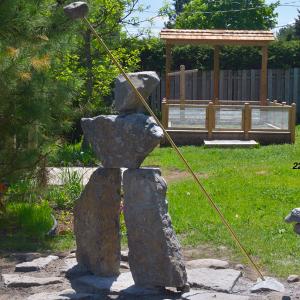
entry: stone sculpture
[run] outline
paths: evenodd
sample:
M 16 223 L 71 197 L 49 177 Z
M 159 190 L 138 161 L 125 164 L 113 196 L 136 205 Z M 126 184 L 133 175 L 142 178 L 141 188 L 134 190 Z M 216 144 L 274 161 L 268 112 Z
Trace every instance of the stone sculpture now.
M 286 216 L 285 221 L 285 222 L 290 223 L 295 223 L 294 226 L 294 231 L 296 234 L 300 234 L 300 208 L 295 208 L 289 213 L 290 214 Z
M 84 134 L 103 165 L 95 171 L 76 204 L 74 215 L 75 233 L 77 245 L 76 257 L 79 263 L 95 274 L 108 277 L 119 273 L 120 255 L 119 220 L 119 210 L 121 198 L 121 176 L 120 168 L 128 168 L 123 174 L 124 208 L 125 221 L 127 229 L 129 253 L 129 265 L 136 285 L 151 287 L 176 287 L 181 290 L 186 288 L 187 277 L 180 246 L 173 229 L 168 211 L 166 196 L 167 184 L 161 176 L 160 170 L 156 168 L 139 168 L 146 157 L 160 142 L 163 137 L 163 131 L 156 123 L 153 118 L 140 113 L 142 109 L 130 86 L 123 77 L 119 76 L 116 81 L 115 96 L 116 107 L 122 115 L 100 116 L 82 119 L 82 126 Z M 153 72 L 130 73 L 133 82 L 143 96 L 148 97 L 159 81 L 157 74 Z

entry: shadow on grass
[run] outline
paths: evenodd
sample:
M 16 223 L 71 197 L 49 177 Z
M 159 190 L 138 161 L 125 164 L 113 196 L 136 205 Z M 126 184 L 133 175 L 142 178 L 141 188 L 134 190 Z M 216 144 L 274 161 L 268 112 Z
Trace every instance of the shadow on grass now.
M 67 233 L 67 234 L 50 237 L 46 237 L 42 239 L 38 239 L 30 238 L 26 236 L 19 234 L 10 235 L 4 236 L 0 236 L 0 255 L 4 253 L 19 252 L 27 252 L 31 251 L 33 252 L 58 251 L 62 251 L 71 249 L 75 247 L 75 242 L 73 233 Z

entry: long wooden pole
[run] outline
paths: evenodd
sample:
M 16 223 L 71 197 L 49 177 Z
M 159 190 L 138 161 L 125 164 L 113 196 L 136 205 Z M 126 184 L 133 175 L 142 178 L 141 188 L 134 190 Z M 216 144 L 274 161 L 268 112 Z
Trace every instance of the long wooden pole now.
M 163 126 L 150 107 L 147 102 L 137 89 L 120 64 L 106 45 L 106 44 L 95 30 L 86 17 L 82 18 L 89 27 L 108 54 L 113 62 L 127 81 L 133 90 L 136 95 L 149 113 L 154 119 L 157 123 L 162 129 L 166 138 L 179 157 L 182 161 L 202 192 L 208 201 L 211 206 L 215 211 L 220 218 L 222 222 L 225 226 L 233 239 L 241 251 L 245 256 L 259 276 L 262 280 L 266 280 L 265 279 L 258 267 L 254 261 L 248 253 L 240 241 L 236 233 L 223 214 L 210 195 L 206 190 L 195 173 L 192 168 L 176 145 L 171 137 Z
M 214 49 L 214 67 L 213 74 L 214 84 L 213 103 L 216 104 L 218 103 L 219 97 L 219 87 L 220 69 L 220 61 L 219 57 L 220 53 L 220 46 L 215 46 Z
M 267 46 L 263 46 L 262 49 L 262 62 L 261 71 L 260 90 L 260 104 L 263 105 L 267 105 L 267 91 L 268 87 L 267 82 L 267 73 L 268 55 L 268 48 Z
M 166 44 L 166 76 L 166 100 L 167 102 L 170 98 L 170 80 L 169 73 L 171 72 L 172 54 L 172 46 L 170 44 Z

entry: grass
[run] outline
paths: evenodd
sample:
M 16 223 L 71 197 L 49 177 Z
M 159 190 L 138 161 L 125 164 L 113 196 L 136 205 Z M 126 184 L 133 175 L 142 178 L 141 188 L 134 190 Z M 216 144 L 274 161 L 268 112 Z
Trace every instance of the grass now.
M 293 207 L 299 207 L 300 191 L 300 170 L 292 169 L 294 162 L 300 162 L 300 126 L 297 126 L 297 141 L 295 145 L 276 145 L 266 146 L 254 149 L 206 149 L 202 147 L 181 147 L 182 152 L 198 174 L 203 177 L 202 182 L 235 230 L 248 251 L 268 273 L 284 276 L 298 272 L 300 267 L 298 255 L 300 244 L 299 236 L 296 236 L 291 225 L 284 223 L 283 219 Z M 225 245 L 235 250 L 238 256 L 238 251 L 225 228 L 216 214 L 209 205 L 191 178 L 184 175 L 184 179 L 169 184 L 168 193 L 169 207 L 175 229 L 182 237 L 183 245 L 195 246 L 205 243 L 212 243 L 216 245 Z M 171 148 L 157 148 L 147 159 L 143 165 L 160 166 L 165 174 L 174 170 L 183 171 L 184 167 Z

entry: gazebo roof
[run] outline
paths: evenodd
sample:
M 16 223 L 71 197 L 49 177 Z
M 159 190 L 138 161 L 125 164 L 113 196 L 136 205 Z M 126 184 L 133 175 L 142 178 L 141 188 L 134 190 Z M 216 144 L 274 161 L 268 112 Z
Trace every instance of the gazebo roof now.
M 264 46 L 271 42 L 275 40 L 273 33 L 271 31 L 251 30 L 203 30 L 169 29 L 163 29 L 160 33 L 161 39 L 166 41 L 167 44 L 179 45 L 188 44 L 198 44 L 221 45 L 237 45 L 260 46 Z

